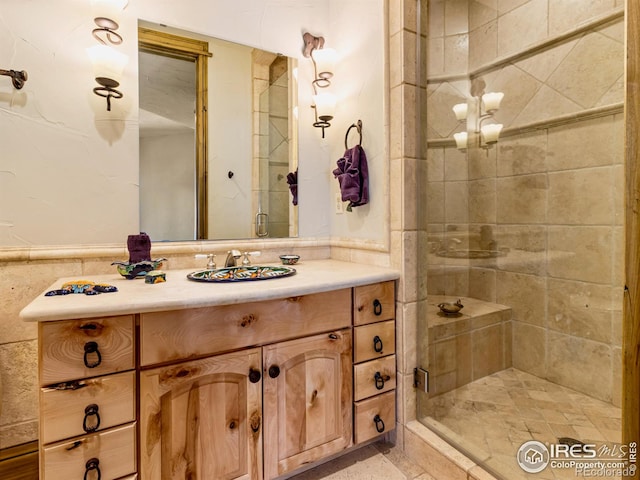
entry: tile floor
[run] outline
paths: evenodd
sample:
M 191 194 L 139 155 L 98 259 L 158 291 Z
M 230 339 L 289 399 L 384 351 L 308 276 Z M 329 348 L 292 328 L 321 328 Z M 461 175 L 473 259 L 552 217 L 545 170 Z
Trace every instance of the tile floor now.
M 574 470 L 547 469 L 537 474 L 525 474 L 516 463 L 516 452 L 523 442 L 534 439 L 543 442 L 556 443 L 559 437 L 570 437 L 586 442 L 613 444 L 620 441 L 621 429 L 621 410 L 609 404 L 518 370 L 511 368 L 486 377 L 431 399 L 432 416 L 424 420 L 425 424 L 438 432 L 497 477 L 509 480 L 531 479 L 540 480 L 577 479 Z M 354 451 L 325 464 L 294 476 L 289 480 L 448 480 L 434 478 L 413 462 L 394 445 L 378 442 Z
M 290 478 L 290 480 L 414 480 L 436 480 L 408 459 L 398 448 L 391 444 L 381 442 L 377 442 L 349 453 L 336 459 Z
M 511 368 L 493 374 L 431 399 L 431 416 L 423 422 L 458 446 L 472 458 L 506 479 L 515 480 L 534 477 L 538 480 L 562 478 L 576 478 L 573 470 L 548 469 L 535 475 L 526 475 L 516 463 L 516 453 L 520 446 L 527 440 L 556 443 L 559 437 L 570 437 L 586 443 L 620 443 L 621 433 L 621 410 L 607 403 L 518 370 Z

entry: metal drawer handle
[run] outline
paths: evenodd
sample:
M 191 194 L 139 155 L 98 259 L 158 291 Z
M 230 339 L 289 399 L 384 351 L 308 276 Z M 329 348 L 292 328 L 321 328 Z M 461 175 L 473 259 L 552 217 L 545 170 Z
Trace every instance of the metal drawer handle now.
M 375 385 L 376 389 L 380 390 L 384 389 L 385 381 L 389 381 L 391 377 L 389 375 L 385 375 L 383 376 L 380 372 L 376 372 L 374 376 Z
M 84 345 L 84 363 L 87 368 L 94 368 L 100 365 L 102 359 L 97 342 L 92 341 L 88 342 Z M 97 358 L 95 361 L 91 362 L 90 363 L 89 356 L 94 353 Z
M 381 353 L 383 350 L 383 343 L 380 337 L 376 335 L 373 339 L 373 343 L 374 351 L 378 353 Z
M 97 474 L 97 480 L 101 480 L 101 473 L 99 467 L 99 459 L 96 458 L 92 458 L 87 461 L 85 468 L 84 480 L 86 480 L 90 477 L 88 477 L 90 471 L 95 470 Z
M 377 414 L 373 419 L 375 423 L 375 427 L 378 433 L 383 433 L 385 429 L 385 425 L 381 417 Z
M 373 307 L 374 315 L 379 316 L 382 314 L 382 306 L 381 302 L 377 299 L 374 299 L 373 303 Z
M 99 413 L 99 406 L 96 404 L 89 404 L 85 409 L 85 414 L 83 422 L 83 430 L 88 433 L 95 432 L 99 428 L 101 420 Z M 96 417 L 92 425 L 88 425 L 90 417 Z

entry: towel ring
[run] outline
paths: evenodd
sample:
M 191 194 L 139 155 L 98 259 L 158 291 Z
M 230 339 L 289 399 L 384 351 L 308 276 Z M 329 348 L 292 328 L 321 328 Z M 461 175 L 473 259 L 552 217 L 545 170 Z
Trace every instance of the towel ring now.
M 345 137 L 345 149 L 349 150 L 348 143 L 348 139 L 349 133 L 352 128 L 356 128 L 359 135 L 359 141 L 358 145 L 360 145 L 361 147 L 362 141 L 362 122 L 359 118 L 356 125 L 355 123 L 350 126 L 347 131 Z

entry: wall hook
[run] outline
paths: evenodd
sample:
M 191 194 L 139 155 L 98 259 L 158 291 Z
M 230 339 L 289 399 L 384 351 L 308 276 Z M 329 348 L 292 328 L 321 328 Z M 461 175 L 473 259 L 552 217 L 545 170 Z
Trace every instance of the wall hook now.
M 14 87 L 19 90 L 23 87 L 28 78 L 27 71 L 6 70 L 0 69 L 0 75 L 9 76 L 12 78 L 12 82 Z

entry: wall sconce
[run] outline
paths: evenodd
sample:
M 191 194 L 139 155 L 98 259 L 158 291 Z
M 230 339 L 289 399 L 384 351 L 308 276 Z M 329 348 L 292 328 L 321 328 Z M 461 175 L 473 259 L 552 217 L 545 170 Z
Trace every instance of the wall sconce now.
M 94 21 L 97 26 L 92 32 L 93 36 L 99 41 L 100 45 L 88 48 L 87 52 L 92 62 L 95 80 L 100 85 L 92 90 L 97 95 L 107 99 L 107 111 L 111 111 L 111 98 L 119 99 L 123 97 L 123 93 L 116 89 L 119 85 L 124 67 L 128 61 L 128 57 L 112 48 L 108 45 L 120 45 L 123 41 L 122 35 L 114 31 L 119 28 L 117 21 L 121 11 L 127 6 L 129 0 L 92 0 L 92 7 L 94 14 Z
M 93 88 L 94 94 L 107 98 L 107 111 L 111 111 L 111 98 L 119 99 L 123 97 L 123 93 L 116 89 L 119 86 L 123 70 L 128 60 L 127 56 L 105 45 L 97 45 L 87 49 L 87 52 L 93 64 L 94 76 L 96 81 L 100 86 Z
M 324 129 L 330 127 L 330 122 L 333 118 L 336 104 L 336 99 L 333 94 L 326 92 L 318 93 L 318 88 L 326 88 L 330 85 L 336 59 L 336 51 L 330 48 L 324 48 L 324 38 L 314 36 L 309 33 L 303 34 L 304 46 L 303 55 L 312 60 L 314 68 L 314 78 L 312 85 L 314 91 L 312 108 L 315 110 L 315 116 L 314 127 L 322 128 L 322 138 L 324 138 Z
M 128 0 L 92 0 L 92 7 L 94 14 L 94 21 L 97 26 L 92 32 L 94 37 L 100 42 L 105 45 L 109 43 L 113 45 L 118 45 L 122 43 L 123 39 L 119 33 L 115 32 L 119 27 L 117 20 L 120 13 L 128 4 Z
M 487 120 L 492 119 L 495 113 L 499 108 L 504 95 L 502 92 L 496 92 L 484 93 L 484 81 L 479 81 L 480 91 L 475 93 L 472 107 L 475 107 L 470 123 L 475 136 L 478 140 L 478 147 L 485 149 L 489 149 L 498 141 L 503 125 L 501 124 L 490 124 L 482 125 Z M 453 105 L 453 110 L 457 120 L 462 121 L 467 119 L 469 111 L 469 105 L 465 103 Z M 467 148 L 469 137 L 466 131 L 457 133 L 453 135 L 458 149 L 463 150 Z

